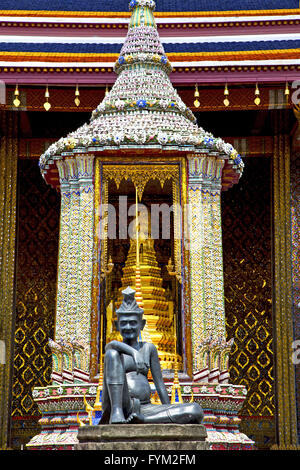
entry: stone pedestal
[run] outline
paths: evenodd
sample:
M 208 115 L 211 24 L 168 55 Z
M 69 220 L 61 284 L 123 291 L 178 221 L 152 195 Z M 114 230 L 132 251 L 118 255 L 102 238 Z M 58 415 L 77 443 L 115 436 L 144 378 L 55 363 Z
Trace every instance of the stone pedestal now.
M 128 451 L 137 450 L 165 451 L 178 450 L 208 450 L 210 445 L 206 442 L 207 432 L 205 426 L 200 424 L 179 425 L 175 424 L 124 424 L 122 425 L 114 425 L 84 426 L 79 428 L 77 438 L 79 443 L 75 445 L 75 450 L 124 450 Z
M 89 405 L 93 407 L 96 399 L 97 383 L 75 383 L 73 384 L 60 384 L 34 388 L 33 393 L 34 399 L 42 416 L 39 422 L 41 426 L 41 432 L 32 438 L 26 446 L 28 450 L 73 450 L 79 442 L 77 437 L 78 431 L 83 432 L 78 419 L 88 428 L 89 419 L 85 409 L 84 396 Z M 200 404 L 204 412 L 203 424 L 207 432 L 207 441 L 211 450 L 248 450 L 253 449 L 255 443 L 239 430 L 240 422 L 239 413 L 245 400 L 247 391 L 245 387 L 230 384 L 206 383 L 195 383 L 184 381 L 181 385 L 181 394 L 184 402 L 188 403 L 192 400 Z M 171 398 L 172 381 L 166 383 L 167 390 Z M 136 430 L 138 425 L 134 425 Z

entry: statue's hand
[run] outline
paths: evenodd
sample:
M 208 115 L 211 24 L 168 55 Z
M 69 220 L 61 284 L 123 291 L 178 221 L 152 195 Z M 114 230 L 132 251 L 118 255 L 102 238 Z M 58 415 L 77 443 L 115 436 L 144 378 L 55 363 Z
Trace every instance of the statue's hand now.
M 136 367 L 136 372 L 139 373 L 147 372 L 147 367 L 144 361 L 142 356 L 138 351 L 134 350 L 133 355 L 133 359 L 135 363 Z

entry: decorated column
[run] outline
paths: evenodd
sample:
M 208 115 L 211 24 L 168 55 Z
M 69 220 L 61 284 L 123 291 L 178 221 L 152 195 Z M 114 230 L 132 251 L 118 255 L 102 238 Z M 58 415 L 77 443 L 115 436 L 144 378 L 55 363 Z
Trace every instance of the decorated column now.
M 52 378 L 53 382 L 78 381 L 85 381 L 89 379 L 89 365 L 91 296 L 93 257 L 93 244 L 94 224 L 93 218 L 94 208 L 93 155 L 79 155 L 75 157 L 57 161 L 57 167 L 59 172 L 61 196 L 60 236 L 56 319 L 55 338 L 50 340 L 49 344 L 53 354 L 53 365 Z
M 189 155 L 189 183 L 188 187 L 190 227 L 190 275 L 191 309 L 193 330 L 192 337 L 193 375 L 195 381 L 222 382 L 228 382 L 228 357 L 232 342 L 226 343 L 223 274 L 222 245 L 220 200 L 222 174 L 222 170 L 225 162 L 221 155 L 213 154 L 205 155 Z
M 91 295 L 92 289 L 93 265 L 94 220 L 94 190 L 93 177 L 94 159 L 93 155 L 81 155 L 76 157 L 78 174 L 80 198 L 79 233 L 79 244 L 78 248 L 79 252 L 78 268 L 79 274 L 78 280 L 77 299 L 76 330 L 75 340 L 73 344 L 77 351 L 77 359 L 74 364 L 74 380 L 81 379 L 87 380 L 89 377 L 90 344 L 91 336 L 91 309 L 92 299 Z
M 57 166 L 59 173 L 61 200 L 60 227 L 59 247 L 58 270 L 57 295 L 56 316 L 56 327 L 55 334 L 56 338 L 64 339 L 67 330 L 66 323 L 66 317 L 63 313 L 67 311 L 67 295 L 66 295 L 68 283 L 68 275 L 69 271 L 68 266 L 68 252 L 69 230 L 71 205 L 70 202 L 70 189 L 68 173 L 66 165 L 64 161 L 58 161 Z

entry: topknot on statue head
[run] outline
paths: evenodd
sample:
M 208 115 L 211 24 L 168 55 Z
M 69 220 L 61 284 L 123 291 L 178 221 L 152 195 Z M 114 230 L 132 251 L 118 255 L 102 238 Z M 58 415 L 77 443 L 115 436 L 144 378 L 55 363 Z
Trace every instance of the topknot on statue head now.
M 116 309 L 116 313 L 118 316 L 123 315 L 130 315 L 134 314 L 138 315 L 143 316 L 144 310 L 139 307 L 136 301 L 135 297 L 135 293 L 136 291 L 130 287 L 128 287 L 122 291 L 123 296 L 123 300 L 121 305 L 117 311 Z

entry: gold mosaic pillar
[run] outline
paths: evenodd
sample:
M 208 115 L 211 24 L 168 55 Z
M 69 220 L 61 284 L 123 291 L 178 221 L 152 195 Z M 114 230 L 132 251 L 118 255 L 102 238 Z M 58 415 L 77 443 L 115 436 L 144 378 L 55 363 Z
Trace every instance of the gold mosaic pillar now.
M 18 140 L 18 113 L 14 112 L 6 112 L 2 111 L 0 114 L 0 127 L 3 134 L 0 141 L 0 303 L 1 307 L 0 312 L 0 339 L 1 343 L 0 372 L 0 448 L 5 448 L 8 440 L 8 431 L 10 416 L 10 402 L 12 367 L 12 346 L 14 310 L 14 285 L 15 261 L 16 206 L 17 176 Z
M 107 255 L 107 239 L 104 235 L 103 219 L 102 215 L 104 215 L 103 205 L 108 203 L 108 186 L 107 182 L 103 182 L 102 175 L 102 163 L 100 159 L 96 157 L 95 161 L 94 178 L 94 217 L 93 255 L 92 290 L 91 319 L 91 332 L 90 355 L 90 379 L 93 380 L 99 371 L 99 354 L 103 349 L 103 334 L 104 312 L 100 313 L 99 308 L 101 296 L 101 282 L 103 279 L 103 271 L 106 267 L 107 263 L 104 254 Z M 99 331 L 100 324 L 100 333 Z
M 275 363 L 277 394 L 277 421 L 278 443 L 281 448 L 286 448 L 297 445 L 296 407 L 295 386 L 295 367 L 292 361 L 293 351 L 292 283 L 291 250 L 291 221 L 290 166 L 290 137 L 280 133 L 283 128 L 284 115 L 280 113 L 277 123 L 277 127 L 274 139 L 273 176 L 274 226 L 274 297 L 273 309 L 275 320 L 275 343 L 276 359 Z
M 78 286 L 78 282 L 80 274 L 78 269 L 79 261 L 79 230 L 80 208 L 80 196 L 77 165 L 75 158 L 73 158 L 64 160 L 68 170 L 69 184 L 70 209 L 69 218 L 68 245 L 68 250 L 67 254 L 68 260 L 68 271 L 67 300 L 67 311 L 63 314 L 67 316 L 65 323 L 66 327 L 64 334 L 65 341 L 70 343 L 76 338 L 77 316 L 77 310 L 79 294 Z
M 91 334 L 92 275 L 93 271 L 94 202 L 93 169 L 93 156 L 85 155 L 80 155 L 75 158 L 57 162 L 60 177 L 61 201 L 60 236 L 58 274 L 56 320 L 55 337 L 49 344 L 52 350 L 53 358 L 53 367 L 52 378 L 54 382 L 73 381 L 87 381 L 89 377 L 89 361 Z M 74 355 L 74 360 L 70 360 L 70 356 Z M 64 354 L 67 349 L 68 354 Z
M 194 381 L 227 382 L 229 377 L 228 370 L 228 358 L 232 342 L 226 342 L 223 278 L 222 244 L 220 200 L 222 171 L 225 161 L 215 156 L 202 156 L 190 155 L 189 160 L 189 183 L 188 188 L 190 220 L 190 279 L 192 327 L 193 371 Z
M 59 173 L 61 198 L 60 226 L 59 247 L 58 270 L 57 293 L 56 319 L 55 326 L 55 337 L 57 338 L 64 339 L 65 334 L 67 331 L 67 327 L 66 322 L 67 318 L 64 314 L 67 310 L 67 302 L 68 298 L 66 294 L 67 290 L 69 269 L 68 268 L 68 248 L 70 217 L 70 188 L 67 167 L 64 161 L 58 161 L 57 165 Z
M 79 272 L 78 287 L 79 285 L 78 309 L 76 319 L 76 338 L 79 343 L 87 346 L 90 341 L 90 336 L 91 294 L 91 290 L 93 266 L 93 258 L 94 214 L 94 187 L 92 179 L 93 175 L 93 157 L 89 156 L 81 156 L 76 158 L 77 162 L 79 186 L 80 198 L 79 240 L 79 259 L 78 264 Z

